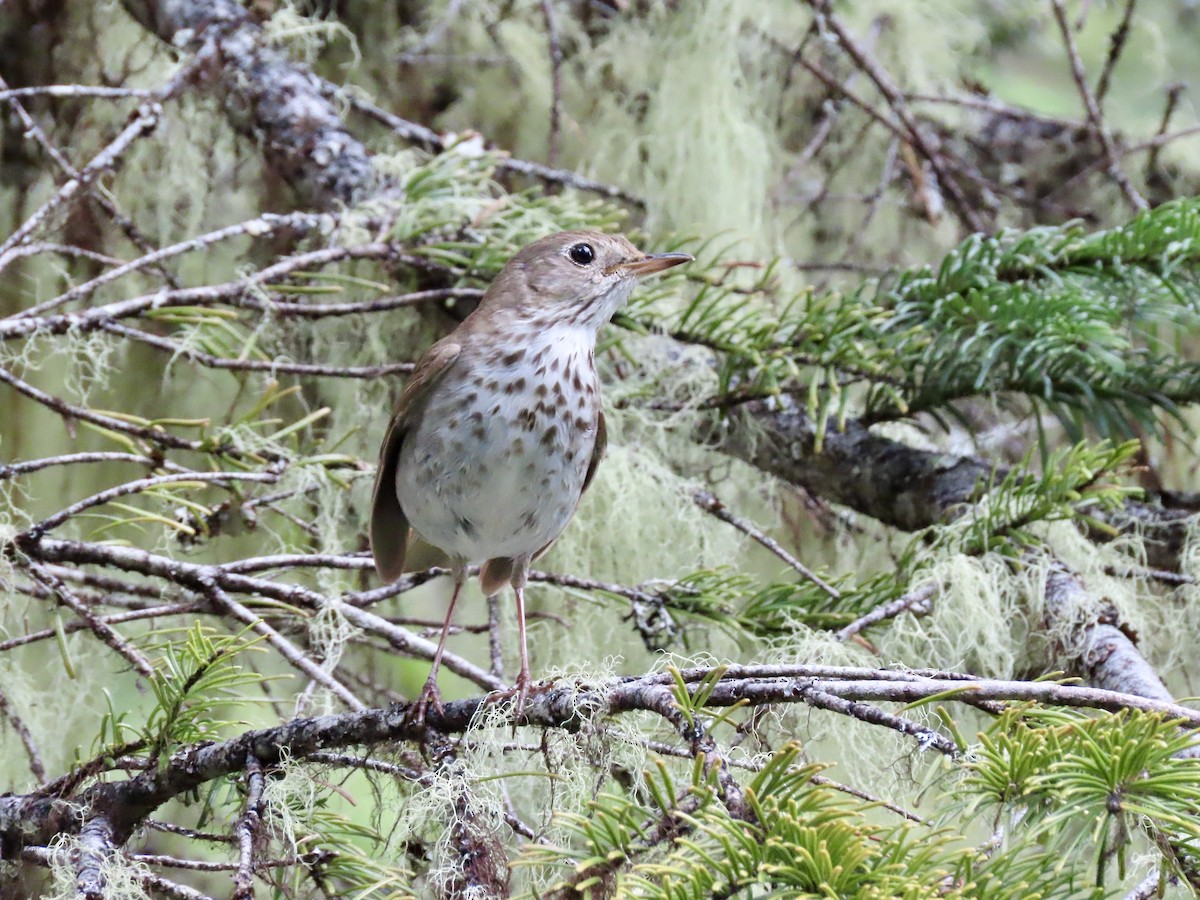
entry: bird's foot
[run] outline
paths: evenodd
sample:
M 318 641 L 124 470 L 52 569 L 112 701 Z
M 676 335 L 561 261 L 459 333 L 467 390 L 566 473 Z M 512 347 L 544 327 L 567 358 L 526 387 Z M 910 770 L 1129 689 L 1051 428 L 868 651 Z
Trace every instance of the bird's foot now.
M 514 703 L 512 711 L 514 733 L 524 716 L 526 702 L 530 694 L 550 690 L 553 681 L 535 684 L 528 672 L 522 672 L 518 676 L 513 687 L 506 690 L 491 692 L 486 699 L 486 703 L 495 703 L 514 698 Z
M 420 729 L 424 728 L 427 711 L 431 706 L 436 713 L 441 714 L 443 710 L 440 692 L 435 678 L 431 677 L 426 682 L 416 702 L 411 705 L 406 717 L 408 724 L 415 728 Z

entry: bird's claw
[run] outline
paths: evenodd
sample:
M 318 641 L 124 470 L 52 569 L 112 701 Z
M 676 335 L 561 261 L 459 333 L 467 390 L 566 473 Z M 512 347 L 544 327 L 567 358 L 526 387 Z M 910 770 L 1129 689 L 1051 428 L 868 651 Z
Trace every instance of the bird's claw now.
M 491 692 L 486 699 L 486 703 L 495 703 L 515 698 L 512 713 L 514 732 L 524 717 L 526 702 L 530 694 L 550 689 L 552 682 L 535 683 L 527 673 L 519 674 L 513 687 L 505 690 Z
M 409 725 L 418 729 L 424 728 L 427 712 L 430 707 L 439 715 L 445 711 L 441 700 L 440 691 L 435 680 L 431 678 L 425 684 L 416 702 L 411 705 L 406 717 Z

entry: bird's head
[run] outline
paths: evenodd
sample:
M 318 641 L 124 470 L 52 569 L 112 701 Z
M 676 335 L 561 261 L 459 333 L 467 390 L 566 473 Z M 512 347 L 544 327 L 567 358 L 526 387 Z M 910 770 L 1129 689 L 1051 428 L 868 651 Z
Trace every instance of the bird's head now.
M 522 316 L 545 322 L 547 326 L 560 325 L 599 328 L 627 301 L 638 279 L 692 260 L 692 256 L 682 253 L 647 254 L 637 249 L 623 236 L 590 231 L 567 231 L 548 236 L 526 246 L 511 259 L 490 286 L 480 308 L 505 309 Z

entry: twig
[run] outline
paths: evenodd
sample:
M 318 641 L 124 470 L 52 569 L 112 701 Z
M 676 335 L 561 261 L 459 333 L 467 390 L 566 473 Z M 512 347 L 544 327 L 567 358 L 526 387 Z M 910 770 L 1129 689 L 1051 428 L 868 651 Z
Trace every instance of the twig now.
M 160 854 L 137 853 L 128 855 L 133 861 L 148 865 L 182 869 L 201 872 L 237 872 L 240 863 L 212 860 L 194 860 Z M 334 851 L 315 850 L 295 857 L 276 859 L 265 859 L 255 863 L 254 869 L 289 867 L 299 864 L 326 861 L 338 856 Z
M 343 378 L 365 379 L 412 372 L 414 363 L 396 363 L 362 367 L 289 362 L 277 359 L 267 360 L 255 360 L 239 358 L 219 357 L 137 328 L 111 323 L 103 326 L 105 331 L 140 342 L 209 368 L 237 371 L 254 371 Z
M 853 37 L 830 8 L 829 0 L 807 0 L 835 35 L 847 53 L 875 85 L 905 129 L 905 137 L 928 161 L 963 222 L 973 231 L 982 232 L 988 229 L 947 169 L 933 138 L 929 138 L 908 109 L 903 94 L 893 82 L 890 77 Z
M 16 98 L 9 101 L 21 122 L 25 133 L 41 146 L 53 162 L 71 179 L 80 179 L 80 173 L 50 140 L 41 127 Z M 120 211 L 103 191 L 90 194 L 97 204 L 114 222 L 134 247 L 145 253 L 152 252 L 153 247 L 130 218 Z M 177 287 L 178 283 L 173 274 L 164 267 L 159 267 L 160 274 L 170 286 Z M 12 260 L 23 256 L 30 245 L 14 247 L 11 252 Z M 78 253 L 101 259 L 106 264 L 119 264 L 120 260 L 103 259 L 100 254 L 90 254 L 79 248 Z M 0 88 L 8 86 L 0 77 Z M 147 97 L 153 97 L 155 92 L 145 92 Z
M 483 290 L 474 288 L 439 288 L 414 292 L 366 301 L 328 304 L 311 304 L 277 301 L 263 307 L 264 311 L 277 315 L 316 319 L 320 318 L 380 312 L 437 301 L 454 300 L 479 300 L 483 294 Z
M 46 96 L 57 98 L 68 98 L 91 97 L 113 99 L 137 98 L 141 99 L 152 98 L 156 92 L 151 90 L 67 84 L 65 85 L 48 85 L 14 88 L 0 90 L 0 103 L 18 98 Z
M 188 472 L 158 475 L 131 481 L 97 493 L 70 505 L 34 525 L 26 533 L 34 539 L 52 530 L 87 509 L 105 504 L 117 498 L 156 489 L 169 484 L 210 483 L 227 487 L 238 482 L 276 483 L 279 478 L 278 472 L 219 472 L 215 473 Z
M 247 789 L 243 810 L 234 828 L 239 850 L 239 858 L 234 881 L 235 888 L 230 900 L 253 900 L 254 890 L 255 849 L 261 826 L 261 808 L 265 777 L 260 762 L 253 756 L 249 756 L 244 767 Z
M 1117 28 L 1110 37 L 1108 54 L 1095 91 L 1095 100 L 1098 108 L 1102 107 L 1103 103 L 1108 91 L 1111 77 L 1116 65 L 1124 50 L 1130 31 L 1131 20 L 1138 0 L 1126 0 L 1123 16 Z
M 83 407 L 77 406 L 45 392 L 23 380 L 7 369 L 0 365 L 0 383 L 6 383 L 25 396 L 66 418 L 90 422 L 103 428 L 136 437 L 153 444 L 165 447 L 203 452 L 205 448 L 201 442 L 187 440 L 154 427 L 146 427 L 133 424 L 125 420 L 93 412 Z
M 344 616 L 351 624 L 378 635 L 402 653 L 431 661 L 437 645 L 388 622 L 381 617 L 339 599 L 331 599 L 317 592 L 298 585 L 284 584 L 231 572 L 221 567 L 192 563 L 154 554 L 135 548 L 59 540 L 46 537 L 35 538 L 28 533 L 14 537 L 14 543 L 27 556 L 42 561 L 100 565 L 159 578 L 206 593 L 214 584 L 231 593 L 257 594 L 312 610 L 330 608 Z M 484 670 L 458 655 L 446 652 L 441 662 L 446 668 L 488 690 L 502 690 L 508 686 Z
M 806 579 L 816 585 L 832 598 L 839 599 L 841 595 L 839 591 L 830 585 L 810 570 L 772 538 L 751 523 L 730 513 L 725 505 L 711 492 L 704 490 L 695 490 L 692 495 L 694 502 L 702 509 L 747 535 L 774 554 Z
M 145 656 L 92 611 L 87 604 L 83 601 L 60 580 L 35 561 L 28 566 L 31 577 L 41 583 L 64 605 L 71 609 L 103 643 L 123 658 L 141 675 L 148 678 L 154 674 L 154 667 Z
M 47 777 L 44 762 L 31 733 L 21 718 L 17 715 L 1 686 L 0 689 L 0 712 L 18 736 L 29 760 L 29 769 L 39 784 L 45 784 Z
M 38 255 L 44 253 L 54 253 L 66 256 L 90 260 L 106 266 L 116 266 L 125 262 L 120 258 L 81 247 L 49 241 L 27 243 L 13 249 L 9 252 L 14 260 L 25 257 Z
M 129 123 L 108 145 L 17 228 L 0 245 L 0 272 L 6 267 L 11 259 L 8 250 L 24 242 L 32 234 L 58 209 L 67 203 L 118 162 L 133 143 L 156 127 L 162 111 L 160 103 L 175 95 L 191 75 L 195 60 L 190 64 L 183 67 L 161 88 L 153 92 L 152 96 L 140 105 Z
M 214 900 L 210 896 L 152 873 L 133 872 L 133 876 L 141 886 L 148 888 L 174 900 Z M 48 867 L 55 863 L 56 852 L 47 847 L 35 846 L 26 846 L 21 851 L 21 860 Z M 134 855 L 133 859 L 141 861 L 141 855 Z
M 242 236 L 261 238 L 285 229 L 303 234 L 333 219 L 327 215 L 294 212 L 286 215 L 269 214 L 210 232 L 143 255 L 138 258 L 120 265 L 51 299 L 18 313 L 15 318 L 38 316 L 74 301 L 88 298 L 101 287 L 129 274 L 153 266 L 159 266 L 163 261 L 181 255 L 201 250 L 220 242 Z
M 928 584 L 896 599 L 882 604 L 844 627 L 835 633 L 835 639 L 840 642 L 844 642 L 867 627 L 898 615 L 907 610 L 927 608 L 927 602 L 937 590 L 939 586 L 935 584 Z
M 235 843 L 235 839 L 231 835 L 211 832 L 202 832 L 172 823 L 151 818 L 146 818 L 143 823 L 147 827 L 155 830 L 178 835 L 193 840 L 200 840 L 215 843 L 228 844 Z
M 1154 138 L 1159 139 L 1165 137 L 1171 120 L 1177 107 L 1180 98 L 1186 88 L 1185 84 L 1177 82 L 1168 87 L 1166 101 L 1161 119 Z M 1161 145 L 1156 145 L 1150 149 L 1146 162 L 1146 173 L 1155 173 L 1159 167 L 1159 159 L 1161 152 Z
M 550 183 L 560 184 L 579 190 L 623 201 L 638 207 L 645 207 L 645 200 L 621 188 L 584 177 L 570 170 L 560 169 L 507 156 L 500 156 L 498 151 L 496 166 L 499 171 L 529 176 Z M 399 136 L 436 153 L 444 152 L 451 144 L 435 132 L 421 125 L 403 119 L 359 97 L 350 96 L 345 99 L 352 108 L 387 126 Z
M 37 332 L 52 334 L 64 334 L 70 331 L 89 332 L 101 329 L 112 322 L 142 315 L 148 311 L 183 306 L 212 305 L 223 301 L 253 309 L 270 309 L 272 303 L 250 295 L 257 286 L 266 285 L 299 271 L 311 269 L 350 259 L 391 259 L 397 255 L 396 247 L 387 243 L 376 242 L 350 247 L 333 246 L 291 256 L 239 279 L 218 284 L 149 293 L 72 313 L 61 313 L 47 316 L 11 317 L 0 320 L 0 339 L 22 338 Z
M 0 465 L 0 482 L 55 466 L 99 462 L 129 462 L 156 468 L 170 469 L 176 471 L 185 471 L 182 466 L 163 460 L 159 460 L 149 456 L 115 451 L 92 451 L 46 457 Z
M 177 603 L 160 606 L 140 609 L 104 616 L 96 616 L 96 621 L 102 625 L 109 626 L 132 621 L 138 621 L 180 615 L 192 615 L 206 611 L 206 607 L 196 603 Z M 45 640 L 56 638 L 60 632 L 55 629 L 47 628 L 0 641 L 0 652 L 5 652 L 12 649 Z M 71 621 L 62 624 L 62 633 L 71 634 L 80 630 L 93 628 L 90 623 L 82 621 Z M 46 571 L 57 567 L 45 566 Z M 47 594 L 51 593 L 50 588 L 44 588 Z
M 904 818 L 919 824 L 929 824 L 928 820 L 906 809 L 865 791 L 818 774 L 808 776 L 813 784 L 822 785 L 857 798 L 890 811 Z M 644 742 L 646 747 L 656 754 L 688 759 L 694 758 L 690 748 L 686 750 L 660 741 L 652 740 Z M 753 772 L 761 772 L 765 766 L 764 761 L 730 758 L 727 763 L 732 767 Z
M 323 686 L 336 696 L 352 710 L 361 710 L 367 707 L 359 699 L 329 673 L 319 666 L 293 643 L 269 625 L 259 616 L 231 597 L 214 583 L 207 590 L 208 595 L 216 605 L 238 620 L 249 626 L 275 648 L 284 659 L 315 682 Z
M 323 751 L 318 751 L 306 755 L 306 760 L 332 766 L 347 767 L 377 772 L 427 786 L 432 783 L 433 777 L 431 773 L 369 757 Z
M 1068 23 L 1062 0 L 1051 0 L 1053 11 L 1069 60 L 1072 74 L 1086 111 L 1089 128 L 1100 145 L 1108 167 L 1109 174 L 1117 184 L 1133 209 L 1137 211 L 1148 209 L 1149 205 L 1132 184 L 1119 164 L 1112 137 L 1095 97 L 1087 84 L 1086 74 Z
M 1105 574 L 1115 577 L 1124 578 L 1143 578 L 1174 586 L 1185 585 L 1196 583 L 1195 577 L 1187 574 L 1160 569 L 1129 567 L 1119 569 L 1111 565 L 1105 567 Z
M 1077 129 L 1081 125 L 1077 120 L 1053 116 L 1009 104 L 991 96 L 961 95 L 951 96 L 912 92 L 904 94 L 908 103 L 924 103 L 949 105 L 996 114 L 1008 118 L 1057 125 L 1065 129 Z
M 917 739 L 922 750 L 931 748 L 948 756 L 957 757 L 960 751 L 954 741 L 913 720 L 884 711 L 877 707 L 830 693 L 814 686 L 801 689 L 805 701 L 818 708 L 834 711 L 869 724 L 880 725 Z
M 546 28 L 551 66 L 551 75 L 552 97 L 550 113 L 549 139 L 547 161 L 552 167 L 556 164 L 558 156 L 562 93 L 561 70 L 563 55 L 557 22 L 553 7 L 553 0 L 541 0 L 540 4 Z

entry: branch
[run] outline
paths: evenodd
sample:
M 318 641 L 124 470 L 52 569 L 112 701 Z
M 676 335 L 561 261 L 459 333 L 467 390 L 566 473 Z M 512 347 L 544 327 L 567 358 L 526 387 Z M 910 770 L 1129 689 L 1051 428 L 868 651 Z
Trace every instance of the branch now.
M 179 748 L 162 764 L 140 771 L 127 780 L 95 782 L 73 798 L 39 795 L 0 796 L 0 840 L 8 847 L 47 843 L 56 833 L 77 833 L 84 825 L 79 810 L 91 810 L 92 831 L 118 845 L 157 807 L 214 779 L 245 770 L 252 757 L 265 767 L 332 749 L 400 741 L 430 740 L 427 728 L 445 736 L 470 729 L 489 697 L 447 702 L 442 709 L 429 709 L 424 726 L 413 723 L 407 704 L 343 714 L 293 720 L 276 727 L 250 731 L 229 740 Z M 934 732 L 886 713 L 865 711 L 857 701 L 883 701 L 909 704 L 934 698 L 977 704 L 997 700 L 1033 701 L 1063 706 L 1107 710 L 1135 709 L 1177 719 L 1187 727 L 1200 727 L 1200 711 L 1170 703 L 1105 690 L 1038 682 L 1011 682 L 958 676 L 933 678 L 917 673 L 848 667 L 798 666 L 741 666 L 728 668 L 705 702 L 707 707 L 801 703 L 835 710 L 914 734 L 922 744 L 950 750 Z M 676 678 L 669 673 L 658 673 L 597 685 L 536 686 L 525 705 L 523 721 L 530 725 L 574 732 L 596 717 L 638 711 L 660 712 L 662 689 Z M 693 694 L 712 669 L 695 669 L 680 673 Z
M 1061 0 L 1051 0 L 1052 8 L 1070 62 L 1072 74 L 1086 111 L 1089 128 L 1099 143 L 1108 165 L 1109 174 L 1118 185 L 1132 208 L 1136 210 L 1148 209 L 1149 205 L 1132 184 L 1119 163 L 1112 136 L 1095 96 L 1087 84 L 1086 75 L 1066 17 L 1066 13 Z M 1127 14 L 1132 12 L 1132 4 L 1127 9 Z
M 253 878 L 255 865 L 254 854 L 260 835 L 262 812 L 261 808 L 265 777 L 258 760 L 252 756 L 247 759 L 245 768 L 247 791 L 244 809 L 234 829 L 239 848 L 239 861 L 235 877 L 235 888 L 230 900 L 251 900 L 254 896 Z
M 266 44 L 261 27 L 237 0 L 124 0 L 125 9 L 144 27 L 169 44 L 195 50 L 204 42 L 211 42 L 219 63 L 204 70 L 217 79 L 231 123 L 242 133 L 258 141 L 268 164 L 297 190 L 306 203 L 323 209 L 360 200 L 372 185 L 372 167 L 365 147 L 344 128 L 335 106 L 324 97 L 323 81 Z
M 214 585 L 232 593 L 259 595 L 312 611 L 330 607 L 352 624 L 381 637 L 402 654 L 432 661 L 436 648 L 435 644 L 416 635 L 342 599 L 330 598 L 310 589 L 240 574 L 220 566 L 189 563 L 134 548 L 55 539 L 26 535 L 20 537 L 10 546 L 31 559 L 50 562 L 99 565 L 163 579 L 206 596 Z M 448 652 L 443 655 L 442 663 L 446 668 L 488 690 L 501 690 L 507 686 L 493 675 L 461 657 Z M 399 592 L 389 585 L 390 595 Z
M 787 396 L 745 403 L 729 414 L 727 426 L 718 432 L 713 426 L 705 436 L 724 452 L 832 502 L 842 504 L 883 523 L 911 532 L 954 519 L 994 483 L 1004 478 L 1010 470 L 980 458 L 918 449 L 876 434 L 856 420 L 848 420 L 843 431 L 830 427 L 818 441 L 818 430 L 801 406 Z M 1140 533 L 1146 541 L 1147 564 L 1163 570 L 1179 570 L 1192 515 L 1186 511 L 1161 508 L 1150 503 L 1128 500 L 1116 511 L 1095 513 L 1089 536 L 1102 543 L 1121 534 Z

